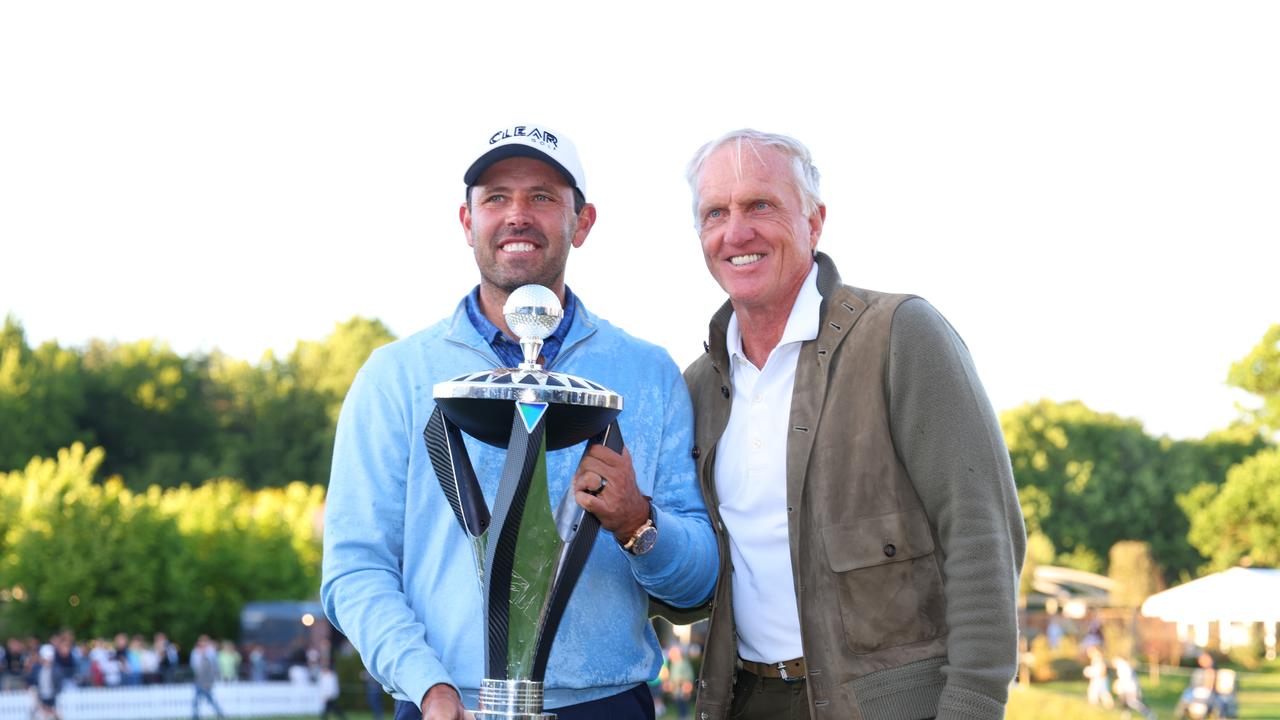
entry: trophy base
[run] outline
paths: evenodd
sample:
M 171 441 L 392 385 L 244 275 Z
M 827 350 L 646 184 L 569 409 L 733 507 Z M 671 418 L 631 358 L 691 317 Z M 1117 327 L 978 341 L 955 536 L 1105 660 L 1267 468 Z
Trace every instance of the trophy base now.
M 472 714 L 478 720 L 555 720 L 556 714 L 543 712 L 543 683 L 526 680 L 499 680 L 483 679 L 479 694 L 480 708 Z

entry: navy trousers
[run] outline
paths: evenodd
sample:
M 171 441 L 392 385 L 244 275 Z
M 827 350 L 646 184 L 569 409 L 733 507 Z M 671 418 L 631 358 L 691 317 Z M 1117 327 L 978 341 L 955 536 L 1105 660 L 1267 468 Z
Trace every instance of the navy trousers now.
M 655 720 L 654 702 L 648 684 L 641 683 L 631 689 L 612 696 L 585 703 L 546 710 L 557 715 L 557 720 Z M 421 720 L 421 709 L 413 703 L 396 701 L 394 720 Z

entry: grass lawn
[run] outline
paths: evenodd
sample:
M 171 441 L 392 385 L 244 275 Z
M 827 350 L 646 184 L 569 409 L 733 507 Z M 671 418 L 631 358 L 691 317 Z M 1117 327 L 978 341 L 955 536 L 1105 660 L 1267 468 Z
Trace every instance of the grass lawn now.
M 347 720 L 374 720 L 374 716 L 368 712 L 359 712 L 347 710 Z M 316 715 L 295 715 L 286 717 L 271 717 L 263 720 L 316 720 Z M 667 712 L 667 715 L 658 715 L 658 720 L 676 720 L 676 716 L 675 712 Z M 392 720 L 392 715 L 389 707 L 384 707 L 383 714 L 383 720 Z M 693 717 L 692 710 L 690 707 L 689 716 Z M 210 716 L 206 714 L 201 717 Z
M 1034 718 L 1115 718 L 1121 716 L 1119 712 L 1104 713 L 1088 706 L 1084 701 L 1086 681 L 1037 683 L 1027 690 L 1011 692 L 1008 720 L 1030 720 Z M 1269 672 L 1241 674 L 1239 682 L 1238 699 L 1240 720 L 1274 720 L 1280 717 L 1280 672 Z M 1140 677 L 1144 702 L 1163 720 L 1172 720 L 1178 699 L 1187 682 L 1187 677 L 1179 675 L 1163 675 L 1158 684 L 1153 684 L 1147 674 L 1143 673 Z M 1070 701 L 1071 705 L 1058 708 L 1056 704 L 1051 707 L 1048 702 Z M 1018 698 L 1020 692 L 1031 696 Z M 1102 714 L 1085 714 L 1091 711 Z
M 1105 711 L 1089 706 L 1085 701 L 1086 682 L 1082 681 L 1059 681 L 1035 684 L 1029 688 L 1011 689 L 1006 720 L 1117 720 L 1123 716 L 1119 710 Z M 1280 720 L 1280 670 L 1274 667 L 1268 672 L 1241 675 L 1238 697 L 1241 720 Z M 1144 700 L 1161 720 L 1173 720 L 1177 701 L 1188 679 L 1180 675 L 1163 675 L 1159 684 L 1153 684 L 1147 674 L 1140 675 Z M 347 712 L 348 720 L 373 720 L 370 712 Z M 315 720 L 315 716 L 298 716 L 271 720 Z M 667 712 L 659 720 L 677 720 L 674 712 Z M 389 703 L 382 720 L 391 720 Z
M 1009 703 L 1006 715 L 1007 720 L 1069 719 L 1074 720 L 1114 720 L 1118 715 L 1089 706 L 1084 699 L 1082 683 L 1078 694 L 1073 691 L 1069 693 L 1059 689 L 1051 689 L 1048 683 L 1029 687 L 1015 687 L 1011 689 Z

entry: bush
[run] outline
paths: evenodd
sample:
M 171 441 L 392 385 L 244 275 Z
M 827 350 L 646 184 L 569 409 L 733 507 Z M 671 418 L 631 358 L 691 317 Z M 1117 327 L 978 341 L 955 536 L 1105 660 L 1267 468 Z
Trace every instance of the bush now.
M 1080 651 L 1077 639 L 1070 637 L 1063 637 L 1056 649 L 1050 649 L 1047 637 L 1041 634 L 1031 642 L 1031 670 L 1033 682 L 1046 682 L 1059 679 L 1066 680 L 1075 680 L 1081 676 L 1084 666 L 1080 660 Z
M 1138 608 L 1146 598 L 1160 590 L 1160 580 L 1161 574 L 1152 556 L 1149 542 L 1129 540 L 1115 543 L 1109 551 L 1109 577 L 1117 583 L 1110 595 L 1112 606 L 1119 608 Z
M 1265 642 L 1259 629 L 1259 625 L 1255 624 L 1250 629 L 1250 642 L 1246 645 L 1235 647 L 1228 651 L 1226 658 L 1231 665 L 1250 671 L 1256 671 L 1262 666 L 1265 656 Z
M 1131 622 L 1125 622 L 1121 624 L 1111 623 L 1104 624 L 1102 629 L 1104 654 L 1109 658 L 1115 656 L 1130 658 L 1134 657 L 1134 636 Z

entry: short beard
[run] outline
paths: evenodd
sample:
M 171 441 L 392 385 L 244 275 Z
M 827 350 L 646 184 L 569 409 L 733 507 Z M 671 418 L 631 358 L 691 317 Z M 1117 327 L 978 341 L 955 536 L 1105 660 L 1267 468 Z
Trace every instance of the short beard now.
M 484 278 L 491 285 L 507 295 L 520 287 L 530 284 L 535 284 L 550 288 L 554 288 L 563 279 L 568 260 L 567 251 L 564 260 L 556 266 L 545 268 L 545 273 L 538 277 L 521 280 L 503 280 L 499 278 Z M 526 238 L 544 248 L 551 248 L 552 244 L 543 233 L 532 227 L 520 232 L 511 231 L 498 233 L 491 241 L 495 256 L 502 251 L 495 247 L 502 241 L 513 237 Z M 562 244 L 567 248 L 571 248 L 573 235 L 576 229 L 576 216 L 566 220 L 562 233 Z

